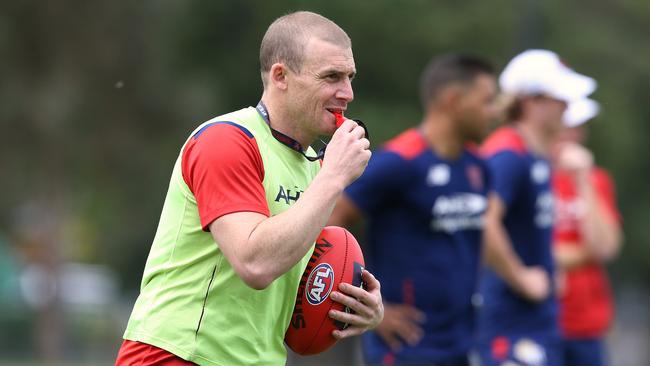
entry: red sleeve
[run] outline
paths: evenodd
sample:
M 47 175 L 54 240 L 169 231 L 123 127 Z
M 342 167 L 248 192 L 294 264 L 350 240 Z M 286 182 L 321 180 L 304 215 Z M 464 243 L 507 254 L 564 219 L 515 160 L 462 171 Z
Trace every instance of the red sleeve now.
M 520 135 L 513 127 L 507 125 L 496 129 L 491 135 L 490 134 L 479 148 L 480 155 L 485 158 L 488 158 L 503 150 L 510 150 L 520 155 L 526 153 L 526 147 L 524 142 Z
M 183 151 L 182 158 L 182 174 L 184 180 L 196 198 L 201 223 L 203 230 L 208 231 L 208 226 L 216 219 L 226 214 L 245 211 L 256 212 L 269 216 L 270 214 L 263 186 L 264 170 L 262 159 L 254 136 L 245 128 L 230 122 L 216 122 L 205 126 L 190 138 Z
M 603 204 L 607 211 L 616 222 L 622 223 L 622 216 L 619 211 L 617 205 L 614 185 L 612 180 L 608 173 L 604 169 L 596 168 L 592 173 L 592 178 L 599 198 Z

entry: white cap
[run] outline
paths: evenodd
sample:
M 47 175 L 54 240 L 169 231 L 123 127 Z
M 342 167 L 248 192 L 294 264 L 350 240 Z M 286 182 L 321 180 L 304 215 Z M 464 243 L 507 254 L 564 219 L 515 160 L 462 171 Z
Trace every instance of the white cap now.
M 571 101 L 568 106 L 563 115 L 563 121 L 566 127 L 576 127 L 588 121 L 597 116 L 600 110 L 600 105 L 594 100 L 587 98 Z
M 500 87 L 503 92 L 518 95 L 526 95 L 543 94 L 567 102 L 577 99 L 585 98 L 596 89 L 596 82 L 593 78 L 577 73 L 563 63 L 557 54 L 551 51 L 538 49 L 532 49 L 523 52 L 512 59 L 504 69 L 499 78 Z

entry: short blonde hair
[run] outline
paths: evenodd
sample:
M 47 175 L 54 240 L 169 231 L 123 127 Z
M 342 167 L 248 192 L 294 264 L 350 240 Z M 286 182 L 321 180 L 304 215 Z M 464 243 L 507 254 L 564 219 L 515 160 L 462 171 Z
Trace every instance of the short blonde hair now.
M 260 64 L 263 84 L 266 85 L 265 75 L 274 63 L 283 63 L 294 72 L 300 72 L 304 58 L 304 50 L 310 38 L 317 38 L 342 47 L 351 47 L 351 41 L 347 34 L 337 25 L 332 21 L 316 13 L 305 11 L 297 11 L 283 16 L 275 20 L 266 31 L 260 46 Z

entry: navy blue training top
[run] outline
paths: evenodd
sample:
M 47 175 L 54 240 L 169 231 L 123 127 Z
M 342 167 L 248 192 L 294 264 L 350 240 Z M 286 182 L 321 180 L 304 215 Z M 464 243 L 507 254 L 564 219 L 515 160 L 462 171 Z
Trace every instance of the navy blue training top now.
M 481 152 L 487 160 L 493 179 L 493 188 L 504 203 L 506 208 L 504 224 L 515 251 L 525 265 L 531 266 L 538 265 L 546 269 L 553 280 L 554 265 L 551 253 L 551 246 L 553 222 L 553 197 L 551 187 L 551 170 L 548 161 L 528 150 L 517 130 L 509 126 L 498 129 L 483 144 Z M 483 303 L 478 319 L 478 334 L 480 339 L 490 339 L 496 336 L 507 335 L 520 335 L 536 333 L 557 333 L 557 304 L 554 293 L 541 303 L 533 303 L 524 299 L 512 291 L 506 283 L 493 271 L 486 269 L 482 277 L 480 286 Z
M 415 306 L 427 315 L 423 328 L 426 336 L 414 347 L 406 346 L 396 354 L 391 353 L 389 347 L 373 332 L 366 333 L 363 340 L 365 356 L 368 362 L 390 364 L 396 361 L 442 361 L 464 356 L 473 344 L 474 312 L 471 299 L 476 290 L 480 259 L 481 231 L 490 185 L 487 165 L 475 154 L 466 148 L 458 159 L 451 161 L 439 158 L 427 144 L 418 129 L 410 129 L 391 140 L 379 151 L 374 152 L 363 175 L 347 189 L 346 193 L 367 217 L 367 244 L 364 251 L 368 267 L 381 282 L 383 301 L 390 303 L 405 303 Z

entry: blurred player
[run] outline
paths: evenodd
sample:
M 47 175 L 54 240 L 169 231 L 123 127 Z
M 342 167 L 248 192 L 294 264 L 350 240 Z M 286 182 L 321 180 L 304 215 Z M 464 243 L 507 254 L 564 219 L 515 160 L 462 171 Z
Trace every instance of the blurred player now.
M 335 225 L 348 225 L 361 218 L 367 219 L 368 240 L 365 252 L 368 264 L 382 281 L 382 295 L 385 301 L 385 320 L 372 332 L 363 336 L 364 357 L 367 365 L 437 365 L 468 366 L 468 352 L 473 345 L 474 311 L 471 300 L 476 288 L 479 267 L 483 219 L 490 185 L 486 164 L 466 144 L 479 141 L 486 135 L 490 120 L 496 119 L 495 110 L 496 82 L 493 68 L 485 60 L 469 56 L 452 54 L 434 58 L 423 72 L 420 82 L 420 91 L 424 117 L 419 126 L 405 131 L 374 153 L 364 174 L 346 190 L 336 206 L 329 223 Z
M 612 320 L 613 312 L 613 303 L 608 281 L 603 265 L 614 258 L 620 249 L 622 238 L 620 224 L 621 220 L 615 200 L 614 186 L 608 173 L 603 169 L 594 166 L 592 154 L 584 146 L 587 131 L 584 123 L 598 114 L 598 103 L 589 99 L 584 99 L 570 103 L 563 120 L 568 128 L 559 136 L 553 161 L 555 170 L 553 182 L 556 201 L 556 214 L 554 253 L 558 269 L 560 305 L 560 323 L 563 339 L 564 364 L 568 366 L 599 366 L 607 364 L 604 338 Z
M 249 107 L 213 119 L 199 126 L 186 141 L 175 164 L 157 232 L 145 267 L 140 293 L 130 318 L 116 365 L 285 365 L 286 351 L 283 341 L 293 310 L 300 278 L 314 248 L 314 241 L 326 222 L 337 199 L 347 185 L 361 174 L 370 156 L 369 141 L 364 138 L 364 129 L 348 119 L 337 129 L 334 114 L 344 111 L 353 98 L 351 82 L 356 70 L 349 37 L 335 23 L 315 13 L 297 12 L 278 18 L 267 30 L 260 48 L 261 73 L 264 90 L 257 108 Z M 379 323 L 383 314 L 379 283 L 368 271 L 361 274 L 367 289 L 344 285 L 331 293 L 332 299 L 350 307 L 354 312 L 330 311 L 331 318 L 350 324 L 347 329 L 334 331 L 333 336 L 339 339 L 359 334 Z M 321 165 L 309 145 L 320 135 L 333 135 Z
M 560 365 L 560 340 L 557 325 L 557 303 L 551 284 L 554 268 L 551 246 L 554 212 L 551 185 L 551 169 L 548 158 L 551 145 L 563 129 L 562 118 L 568 102 L 589 95 L 595 88 L 595 81 L 568 68 L 555 53 L 545 50 L 528 50 L 512 59 L 499 77 L 500 88 L 511 98 L 506 117 L 509 124 L 495 131 L 482 146 L 482 152 L 487 159 L 492 174 L 495 193 L 491 198 L 486 217 L 486 261 L 499 271 L 486 270 L 481 280 L 482 307 L 479 313 L 478 330 L 479 353 L 484 365 Z M 510 258 L 509 263 L 497 264 L 505 258 Z

